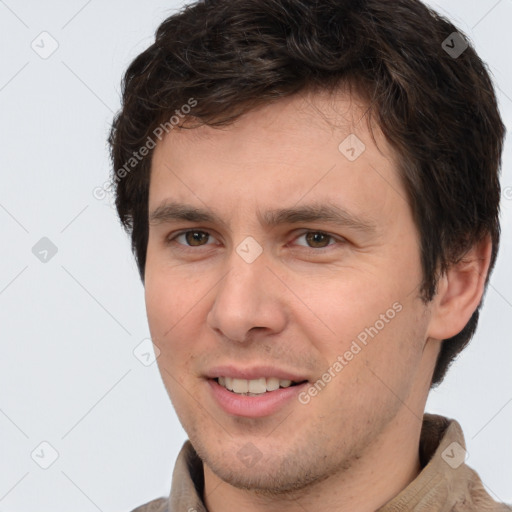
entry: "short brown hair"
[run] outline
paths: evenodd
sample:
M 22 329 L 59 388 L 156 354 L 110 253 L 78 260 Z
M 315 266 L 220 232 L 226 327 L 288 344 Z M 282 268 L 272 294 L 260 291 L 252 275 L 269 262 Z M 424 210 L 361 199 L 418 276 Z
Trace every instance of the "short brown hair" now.
M 499 241 L 499 173 L 505 128 L 499 113 L 493 85 L 487 68 L 462 32 L 446 19 L 417 0 L 204 0 L 190 5 L 165 20 L 158 28 L 154 43 L 134 59 L 125 74 L 122 89 L 122 108 L 113 121 L 110 138 L 116 206 L 122 224 L 129 234 L 143 282 L 148 235 L 148 197 L 152 151 L 142 159 L 137 154 L 158 135 L 159 126 L 170 129 L 170 116 L 183 116 L 180 109 L 192 99 L 195 103 L 192 114 L 197 121 L 213 126 L 229 123 L 257 106 L 310 89 L 334 90 L 347 84 L 368 101 L 368 120 L 373 116 L 399 158 L 401 174 L 421 239 L 421 257 L 423 270 L 422 297 L 427 302 L 435 296 L 438 277 L 452 264 L 460 260 L 469 248 L 489 234 L 492 240 L 491 271 L 495 262 Z M 476 329 L 480 304 L 461 333 L 443 342 L 431 384 L 440 384 L 451 362 L 467 344 Z M 463 51 L 458 55 L 448 50 L 457 44 Z

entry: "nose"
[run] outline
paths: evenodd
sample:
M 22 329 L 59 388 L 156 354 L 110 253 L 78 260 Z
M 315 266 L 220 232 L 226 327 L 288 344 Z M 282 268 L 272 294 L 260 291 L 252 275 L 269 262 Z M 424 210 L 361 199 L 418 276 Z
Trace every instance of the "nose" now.
M 268 260 L 263 252 L 255 261 L 250 262 L 246 261 L 234 250 L 228 261 L 229 270 L 216 288 L 216 293 L 212 307 L 207 316 L 207 322 L 208 326 L 223 337 L 233 342 L 248 343 L 256 331 L 262 331 L 271 334 L 280 332 L 284 329 L 287 319 L 286 309 L 283 300 L 285 296 L 282 285 L 270 269 Z

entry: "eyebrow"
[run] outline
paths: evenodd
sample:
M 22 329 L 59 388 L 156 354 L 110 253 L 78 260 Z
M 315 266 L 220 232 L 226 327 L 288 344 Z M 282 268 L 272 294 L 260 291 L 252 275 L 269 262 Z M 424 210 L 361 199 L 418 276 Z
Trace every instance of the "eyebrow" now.
M 262 224 L 270 228 L 285 224 L 291 224 L 321 222 L 325 222 L 367 233 L 372 233 L 376 231 L 376 224 L 369 219 L 361 216 L 357 216 L 334 204 L 327 202 L 318 202 L 301 206 L 295 206 L 288 208 L 268 210 L 262 214 L 257 215 Z M 180 220 L 198 223 L 215 223 L 226 226 L 226 222 L 209 209 L 196 207 L 182 203 L 165 201 L 151 212 L 149 216 L 149 223 L 153 225 Z

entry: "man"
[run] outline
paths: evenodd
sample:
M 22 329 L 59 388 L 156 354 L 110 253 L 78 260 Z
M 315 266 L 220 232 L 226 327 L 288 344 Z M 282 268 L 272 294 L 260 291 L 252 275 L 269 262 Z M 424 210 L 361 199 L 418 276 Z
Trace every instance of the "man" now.
M 177 459 L 170 496 L 139 507 L 136 511 L 387 511 L 512 510 L 490 498 L 476 472 L 464 464 L 464 437 L 457 421 L 424 413 L 429 388 L 441 382 L 450 363 L 469 341 L 477 325 L 479 306 L 499 249 L 499 171 L 504 131 L 490 77 L 473 48 L 454 26 L 416 0 L 319 1 L 307 0 L 207 0 L 188 6 L 162 23 L 151 46 L 134 60 L 125 75 L 122 110 L 114 121 L 111 136 L 117 211 L 131 238 L 145 290 L 148 320 L 164 384 L 189 439 Z

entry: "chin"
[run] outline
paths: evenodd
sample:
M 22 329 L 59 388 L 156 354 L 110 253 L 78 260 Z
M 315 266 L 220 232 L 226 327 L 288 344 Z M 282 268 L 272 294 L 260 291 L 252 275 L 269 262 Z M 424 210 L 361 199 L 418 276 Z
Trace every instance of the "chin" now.
M 320 472 L 315 472 L 310 469 L 306 471 L 302 471 L 300 466 L 296 464 L 291 467 L 283 468 L 269 472 L 268 468 L 264 468 L 262 463 L 262 467 L 257 471 L 252 468 L 240 467 L 236 470 L 229 469 L 225 467 L 215 467 L 209 466 L 212 471 L 221 479 L 232 486 L 242 490 L 249 491 L 262 496 L 282 496 L 288 494 L 292 496 L 316 484 L 329 478 L 331 475 L 324 470 Z
M 300 494 L 304 490 L 331 477 L 339 467 L 332 467 L 310 447 L 309 450 L 290 446 L 287 455 L 283 452 L 278 455 L 275 448 L 270 445 L 257 462 L 246 465 L 241 461 L 237 455 L 239 448 L 234 446 L 232 448 L 206 445 L 198 439 L 191 440 L 194 448 L 205 465 L 220 479 L 226 483 L 238 489 L 245 490 L 261 496 L 281 496 Z M 347 461 L 344 465 L 346 469 L 352 465 Z M 281 444 L 280 449 L 284 448 Z

